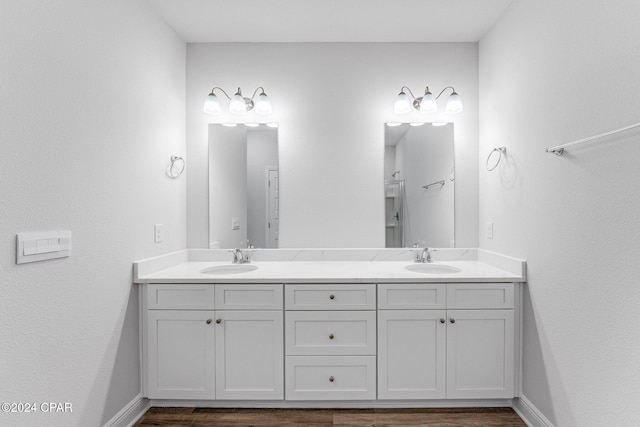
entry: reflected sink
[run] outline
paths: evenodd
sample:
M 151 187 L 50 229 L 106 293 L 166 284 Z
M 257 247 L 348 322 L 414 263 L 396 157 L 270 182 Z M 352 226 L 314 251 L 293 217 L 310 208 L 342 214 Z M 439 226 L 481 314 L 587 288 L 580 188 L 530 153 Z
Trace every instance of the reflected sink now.
M 457 273 L 463 270 L 456 267 L 442 264 L 424 263 L 418 263 L 406 266 L 405 267 L 406 270 L 413 272 L 428 274 L 448 274 Z
M 200 271 L 201 273 L 206 274 L 236 274 L 250 272 L 258 269 L 258 267 L 254 265 L 248 264 L 232 264 L 228 265 L 224 265 L 207 268 Z

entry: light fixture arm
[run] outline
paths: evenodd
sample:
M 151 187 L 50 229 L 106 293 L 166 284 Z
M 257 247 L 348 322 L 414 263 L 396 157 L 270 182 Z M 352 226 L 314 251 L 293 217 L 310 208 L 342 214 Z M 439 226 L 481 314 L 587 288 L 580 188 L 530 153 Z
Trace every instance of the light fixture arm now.
M 210 95 L 215 95 L 214 92 L 215 89 L 217 89 L 221 91 L 230 101 L 231 99 L 231 97 L 227 94 L 225 90 L 219 87 L 215 87 L 211 90 Z
M 410 89 L 406 86 L 402 86 L 401 89 L 401 93 L 404 92 L 405 88 L 408 91 L 414 101 L 416 100 L 416 98 Z
M 441 95 L 446 91 L 444 90 L 450 89 L 452 90 L 452 94 L 455 93 L 456 93 L 454 88 L 451 86 L 447 86 L 440 92 L 438 96 L 436 96 L 436 99 L 439 99 Z M 427 88 L 428 90 L 428 87 Z
M 255 97 L 259 89 L 262 92 L 259 94 L 264 95 L 262 94 L 266 95 L 265 91 L 264 91 L 263 87 L 260 87 L 256 88 L 253 94 L 250 99 L 253 100 Z

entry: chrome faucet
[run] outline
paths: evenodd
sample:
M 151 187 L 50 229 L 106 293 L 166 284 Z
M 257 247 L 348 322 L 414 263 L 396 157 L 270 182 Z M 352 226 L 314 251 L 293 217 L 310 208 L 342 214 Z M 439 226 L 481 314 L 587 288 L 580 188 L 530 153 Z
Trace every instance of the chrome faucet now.
M 232 263 L 237 264 L 251 263 L 250 257 L 248 251 L 245 255 L 242 250 L 243 249 L 237 248 L 233 250 L 229 250 L 229 252 L 233 254 L 233 258 Z
M 414 262 L 417 263 L 430 263 L 432 262 L 430 250 L 428 247 L 424 247 L 421 251 L 416 249 Z M 420 248 L 415 247 L 418 249 Z

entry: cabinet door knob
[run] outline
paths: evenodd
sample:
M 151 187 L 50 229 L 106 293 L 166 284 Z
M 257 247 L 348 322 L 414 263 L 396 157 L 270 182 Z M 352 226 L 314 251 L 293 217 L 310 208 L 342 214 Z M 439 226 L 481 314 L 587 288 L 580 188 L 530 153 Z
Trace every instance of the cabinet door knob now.
M 330 334 L 329 337 L 329 339 L 333 340 L 334 338 L 334 334 Z
M 213 319 L 207 319 L 206 322 L 206 324 L 211 324 L 212 320 Z
M 334 298 L 336 297 L 332 294 L 328 297 L 332 300 L 336 299 Z
M 330 376 L 329 379 L 330 382 L 334 382 L 334 377 L 332 376 Z
M 222 319 L 216 319 L 216 324 L 220 324 L 222 321 Z
M 440 318 L 440 323 L 444 324 L 445 323 L 445 319 L 444 318 Z
M 453 324 L 455 323 L 455 319 L 451 318 L 450 319 L 450 323 Z

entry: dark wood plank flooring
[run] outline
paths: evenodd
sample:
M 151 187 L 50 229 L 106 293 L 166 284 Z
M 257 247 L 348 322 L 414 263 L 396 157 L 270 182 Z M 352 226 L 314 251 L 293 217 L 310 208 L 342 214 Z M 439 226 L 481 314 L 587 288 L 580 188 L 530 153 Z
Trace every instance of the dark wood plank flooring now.
M 480 408 L 376 409 L 272 409 L 208 408 L 151 408 L 133 427 L 169 426 L 190 427 L 284 426 L 290 427 L 295 426 L 325 427 L 332 426 L 385 427 L 416 426 L 431 427 L 526 427 L 526 425 L 511 408 Z

